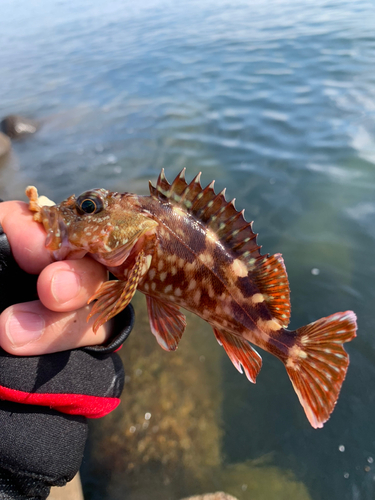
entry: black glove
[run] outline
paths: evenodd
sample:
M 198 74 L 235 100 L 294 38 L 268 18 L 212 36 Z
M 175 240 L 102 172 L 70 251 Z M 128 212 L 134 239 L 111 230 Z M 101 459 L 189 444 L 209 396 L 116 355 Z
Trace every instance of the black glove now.
M 87 435 L 87 417 L 100 417 L 108 413 L 118 405 L 124 382 L 123 366 L 119 357 L 112 352 L 120 347 L 129 335 L 134 323 L 134 309 L 129 305 L 123 312 L 114 318 L 112 339 L 107 346 L 96 346 L 40 356 L 24 357 L 13 356 L 0 349 L 0 436 L 0 499 L 19 500 L 27 498 L 37 500 L 46 499 L 52 485 L 63 485 L 74 477 L 80 467 Z M 36 278 L 22 271 L 13 258 L 8 241 L 0 225 L 0 312 L 12 304 L 36 299 Z

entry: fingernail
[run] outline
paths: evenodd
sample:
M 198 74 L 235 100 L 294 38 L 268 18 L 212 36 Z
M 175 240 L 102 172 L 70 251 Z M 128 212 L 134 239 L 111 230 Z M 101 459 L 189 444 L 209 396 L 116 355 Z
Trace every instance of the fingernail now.
M 65 270 L 61 270 L 56 272 L 53 276 L 51 286 L 51 290 L 54 297 L 57 303 L 63 304 L 76 297 L 80 291 L 81 287 L 81 281 L 80 276 L 76 273 L 72 271 Z
M 29 312 L 19 311 L 12 314 L 8 319 L 5 327 L 7 336 L 13 345 L 17 347 L 20 347 L 32 342 L 40 338 L 44 331 L 45 325 L 45 321 L 40 315 Z

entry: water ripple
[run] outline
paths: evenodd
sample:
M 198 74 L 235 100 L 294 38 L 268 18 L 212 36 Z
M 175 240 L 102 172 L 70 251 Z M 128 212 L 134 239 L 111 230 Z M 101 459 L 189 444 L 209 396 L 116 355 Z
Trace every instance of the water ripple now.
M 293 321 L 298 326 L 333 310 L 356 309 L 361 327 L 358 339 L 349 346 L 352 361 L 342 396 L 331 420 L 321 434 L 309 433 L 285 378 L 285 387 L 278 365 L 268 359 L 261 379 L 254 389 L 224 366 L 226 380 L 232 380 L 234 391 L 223 388 L 223 440 L 219 442 L 227 461 L 238 463 L 272 450 L 279 467 L 291 469 L 310 488 L 313 498 L 352 498 L 352 491 L 364 500 L 375 497 L 375 482 L 363 471 L 361 459 L 375 453 L 369 449 L 375 432 L 373 382 L 375 371 L 372 303 L 374 299 L 375 81 L 374 5 L 367 0 L 188 0 L 181 2 L 146 0 L 136 2 L 89 0 L 42 2 L 35 0 L 2 0 L 0 48 L 0 116 L 16 112 L 39 119 L 43 126 L 34 137 L 15 143 L 13 157 L 0 167 L 0 197 L 22 197 L 25 185 L 34 184 L 54 200 L 96 186 L 147 193 L 147 179 L 155 179 L 163 166 L 170 180 L 185 166 L 189 180 L 202 169 L 203 185 L 216 177 L 218 188 L 228 187 L 228 197 L 237 197 L 237 205 L 253 218 L 266 252 L 284 252 L 293 294 Z M 345 455 L 336 453 L 345 435 Z M 170 489 L 167 496 L 183 497 Z M 342 471 L 351 471 L 345 480 Z M 310 272 L 319 268 L 319 275 Z

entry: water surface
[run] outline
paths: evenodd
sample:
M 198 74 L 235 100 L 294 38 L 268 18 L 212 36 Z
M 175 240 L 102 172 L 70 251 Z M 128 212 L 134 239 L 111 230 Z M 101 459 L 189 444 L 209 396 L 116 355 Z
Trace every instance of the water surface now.
M 196 1 L 149 0 L 141 2 L 58 1 L 50 2 L 1 0 L 2 24 L 0 35 L 0 116 L 15 112 L 41 120 L 43 128 L 33 137 L 14 143 L 13 154 L 0 168 L 0 197 L 21 199 L 25 185 L 35 184 L 41 192 L 56 200 L 92 187 L 147 193 L 147 179 L 155 180 L 163 166 L 170 181 L 185 166 L 188 180 L 201 170 L 203 185 L 215 178 L 217 191 L 227 186 L 228 198 L 236 197 L 236 204 L 255 224 L 264 252 L 284 254 L 292 292 L 292 329 L 334 312 L 352 309 L 358 314 L 359 336 L 348 347 L 352 362 L 337 407 L 323 430 L 311 430 L 280 361 L 263 352 L 264 365 L 255 387 L 237 373 L 205 323 L 189 315 L 189 328 L 177 353 L 164 353 L 148 331 L 143 298 L 136 297 L 138 325 L 122 351 L 128 376 L 122 405 L 113 415 L 93 424 L 92 435 L 82 474 L 87 499 L 171 499 L 221 489 L 242 499 L 357 499 L 369 500 L 375 498 L 375 389 L 374 281 L 375 207 L 375 65 L 374 8 L 372 2 L 347 0 Z

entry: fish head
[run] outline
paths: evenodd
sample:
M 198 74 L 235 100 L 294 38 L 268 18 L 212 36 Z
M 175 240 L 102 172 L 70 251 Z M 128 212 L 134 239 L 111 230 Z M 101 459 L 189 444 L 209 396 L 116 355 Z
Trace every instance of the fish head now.
M 41 208 L 41 220 L 47 233 L 46 246 L 52 253 L 55 260 L 74 259 L 80 258 L 89 253 L 97 260 L 108 266 L 117 266 L 126 259 L 137 240 L 138 236 L 156 224 L 140 212 L 137 196 L 130 193 L 121 194 L 103 189 L 92 189 L 83 193 L 77 197 L 74 194 L 59 204 L 51 206 L 45 206 Z

